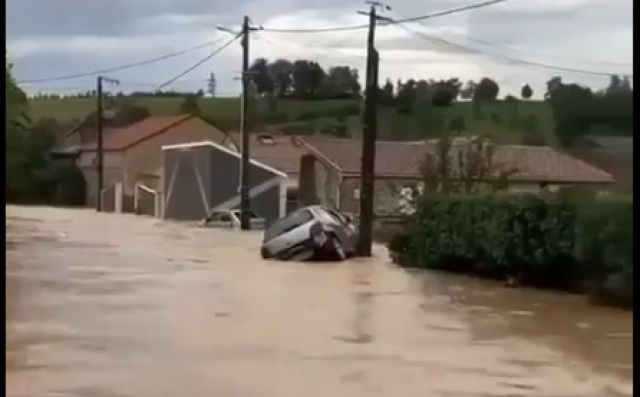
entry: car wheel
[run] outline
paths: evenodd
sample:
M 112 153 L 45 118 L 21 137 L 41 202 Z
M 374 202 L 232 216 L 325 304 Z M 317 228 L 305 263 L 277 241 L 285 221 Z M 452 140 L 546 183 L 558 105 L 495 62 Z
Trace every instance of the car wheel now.
M 267 247 L 262 247 L 260 253 L 261 251 L 261 257 L 264 259 L 270 259 L 272 258 L 271 254 L 268 249 L 265 248 Z

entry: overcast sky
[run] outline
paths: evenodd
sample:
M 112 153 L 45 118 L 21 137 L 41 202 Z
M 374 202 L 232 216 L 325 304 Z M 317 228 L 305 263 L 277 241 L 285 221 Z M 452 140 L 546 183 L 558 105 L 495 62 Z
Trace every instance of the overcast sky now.
M 567 68 L 609 73 L 632 73 L 632 0 L 511 0 L 506 2 L 467 12 L 425 21 L 426 26 L 418 24 L 407 25 L 408 29 L 396 26 L 378 27 L 377 42 L 381 57 L 381 79 L 432 78 L 458 77 L 464 80 L 491 77 L 501 85 L 501 94 L 518 94 L 522 85 L 529 82 L 537 98 L 543 94 L 545 81 L 559 74 L 564 80 L 601 88 L 607 84 L 608 77 L 557 71 L 511 63 L 503 58 L 523 60 Z M 220 45 L 231 36 L 215 30 L 218 24 L 237 30 L 243 15 L 248 14 L 256 25 L 281 29 L 341 26 L 367 23 L 366 17 L 356 14 L 356 10 L 365 8 L 362 1 L 326 0 L 295 0 L 273 1 L 243 0 L 228 1 L 194 0 L 7 0 L 7 47 L 18 80 L 45 78 L 84 72 L 152 58 L 218 39 Z M 303 58 L 316 60 L 325 67 L 348 64 L 364 72 L 366 30 L 348 32 L 307 34 L 260 32 L 252 36 L 251 58 Z M 219 95 L 238 95 L 239 83 L 234 80 L 240 65 L 240 45 L 234 44 L 170 87 L 179 90 L 205 88 L 208 73 L 216 72 Z M 212 45 L 169 60 L 110 74 L 123 81 L 122 90 L 146 90 L 171 78 L 201 59 L 217 47 Z M 475 3 L 480 0 L 394 0 L 385 15 L 395 18 L 415 16 Z M 30 91 L 92 89 L 96 78 L 86 77 L 50 83 L 23 85 Z M 443 44 L 439 38 L 459 46 Z

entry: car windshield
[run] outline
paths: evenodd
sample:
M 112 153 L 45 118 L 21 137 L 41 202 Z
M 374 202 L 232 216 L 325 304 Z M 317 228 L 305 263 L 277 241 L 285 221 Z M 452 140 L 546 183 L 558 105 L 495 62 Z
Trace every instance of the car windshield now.
M 329 209 L 324 209 L 323 213 L 324 212 L 332 219 L 337 222 L 341 224 L 346 224 L 346 221 L 341 215 L 334 211 Z
M 294 212 L 276 221 L 265 231 L 264 240 L 266 242 L 276 237 L 310 221 L 313 219 L 313 215 L 307 209 L 303 209 Z

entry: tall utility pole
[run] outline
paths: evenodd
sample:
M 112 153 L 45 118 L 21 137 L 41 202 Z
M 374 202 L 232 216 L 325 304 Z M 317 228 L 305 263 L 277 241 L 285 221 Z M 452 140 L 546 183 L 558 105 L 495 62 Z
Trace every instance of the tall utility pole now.
M 97 196 L 96 201 L 96 211 L 102 211 L 102 193 L 104 182 L 104 144 L 103 127 L 104 117 L 103 110 L 104 112 L 103 101 L 103 82 L 118 84 L 120 83 L 116 80 L 107 78 L 102 76 L 97 76 L 97 86 L 96 90 L 97 100 L 97 142 L 96 153 L 97 183 L 96 192 Z
M 387 19 L 376 15 L 377 8 L 391 9 L 376 1 L 368 1 L 370 8 L 369 12 L 360 11 L 357 13 L 369 16 L 369 27 L 367 47 L 367 57 L 364 110 L 363 115 L 363 129 L 361 167 L 361 178 L 358 239 L 356 249 L 359 256 L 371 257 L 371 251 L 372 241 L 374 210 L 373 212 L 374 195 L 375 165 L 377 130 L 377 101 L 379 56 L 375 46 L 375 30 L 377 21 Z
M 242 61 L 241 80 L 242 84 L 241 105 L 240 130 L 241 136 L 241 154 L 240 177 L 239 189 L 240 197 L 240 225 L 242 230 L 250 230 L 251 226 L 250 221 L 250 148 L 249 134 L 250 130 L 249 121 L 249 105 L 251 93 L 251 77 L 253 73 L 249 69 L 249 33 L 252 31 L 261 30 L 263 27 L 254 27 L 250 26 L 250 20 L 248 16 L 244 16 L 241 32 L 237 33 L 230 29 L 218 25 L 217 29 L 241 37 L 242 55 Z
M 249 99 L 249 44 L 250 21 L 248 16 L 245 15 L 242 28 L 242 63 L 241 76 L 242 80 L 241 121 L 240 127 L 241 137 L 241 156 L 240 179 L 240 225 L 242 230 L 250 230 L 250 197 L 249 193 L 250 187 L 250 153 L 249 130 L 247 123 Z
M 103 163 L 103 111 L 102 97 L 103 95 L 102 90 L 103 76 L 97 76 L 97 87 L 96 91 L 97 97 L 97 146 L 96 151 L 97 158 L 96 164 L 97 170 L 96 207 L 96 211 L 100 212 L 102 209 L 102 201 L 103 179 L 104 174 L 103 169 L 104 168 Z

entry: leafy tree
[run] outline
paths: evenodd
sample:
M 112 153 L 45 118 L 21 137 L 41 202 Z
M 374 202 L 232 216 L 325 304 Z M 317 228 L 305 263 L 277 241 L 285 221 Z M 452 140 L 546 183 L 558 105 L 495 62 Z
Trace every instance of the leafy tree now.
M 527 84 L 526 84 L 522 87 L 521 92 L 521 97 L 526 100 L 528 100 L 532 97 L 533 93 L 533 91 L 529 85 Z
M 460 95 L 461 99 L 469 100 L 473 98 L 477 89 L 478 84 L 471 80 L 469 80 L 460 91 Z
M 361 90 L 360 84 L 358 80 L 358 70 L 347 66 L 335 66 L 329 68 L 324 84 L 324 88 L 325 94 L 329 97 L 337 98 L 342 97 L 359 97 Z
M 489 78 L 484 77 L 480 81 L 477 86 L 474 93 L 473 99 L 480 102 L 484 103 L 488 102 L 492 102 L 496 100 L 499 92 L 499 87 L 497 83 L 493 80 Z
M 437 107 L 444 107 L 451 106 L 458 96 L 460 92 L 462 85 L 458 78 L 449 78 L 451 79 L 435 81 L 433 79 L 429 82 L 432 89 L 432 104 Z
M 413 109 L 413 105 L 415 101 L 416 95 L 416 80 L 410 79 L 405 82 L 398 81 L 396 100 L 400 112 L 405 113 L 412 113 Z
M 427 110 L 431 105 L 431 90 L 429 84 L 426 80 L 420 80 L 415 83 L 413 104 L 414 110 L 417 110 L 419 112 L 423 112 Z
M 380 103 L 387 106 L 393 104 L 395 98 L 394 95 L 394 86 L 390 79 L 387 79 L 384 86 L 379 90 L 378 97 Z
M 293 86 L 293 64 L 289 61 L 285 59 L 279 59 L 267 65 L 268 73 L 273 83 L 273 88 L 276 95 L 280 97 L 289 95 L 291 93 Z
M 211 72 L 208 80 L 207 87 L 207 92 L 213 97 L 217 96 L 216 95 L 217 89 L 217 81 L 214 73 L 212 72 Z
M 593 107 L 593 93 L 589 88 L 583 87 L 576 84 L 563 84 L 559 78 L 553 78 L 547 84 L 547 101 L 552 107 L 555 124 L 555 133 L 563 147 L 567 148 L 579 137 L 588 133 L 593 123 L 593 115 L 591 114 Z
M 313 98 L 317 96 L 326 78 L 326 74 L 320 65 L 316 62 L 305 60 L 296 60 L 293 64 L 293 85 L 294 93 L 297 98 Z
M 421 169 L 424 181 L 423 190 L 443 194 L 465 193 L 470 194 L 479 192 L 485 182 L 491 179 L 496 181 L 492 186 L 497 189 L 505 187 L 510 177 L 518 171 L 516 168 L 507 166 L 499 162 L 495 157 L 495 146 L 488 137 L 477 137 L 457 142 L 449 136 L 438 140 L 428 151 L 421 165 Z
M 551 96 L 553 91 L 557 90 L 559 88 L 563 87 L 564 85 L 562 81 L 562 78 L 558 76 L 554 76 L 556 77 L 551 78 L 546 84 L 547 89 L 545 95 L 545 99 L 549 99 Z
M 24 159 L 22 155 L 25 149 L 27 136 L 28 122 L 27 112 L 28 108 L 27 97 L 17 84 L 12 74 L 12 65 L 6 60 L 5 101 L 5 114 L 6 154 L 5 159 L 6 183 L 7 197 L 11 196 L 23 186 L 25 182 L 24 169 Z
M 249 68 L 249 71 L 252 72 L 251 77 L 252 81 L 255 83 L 256 89 L 258 94 L 262 95 L 274 91 L 274 80 L 270 74 L 269 71 L 268 61 L 264 58 L 257 58 Z

